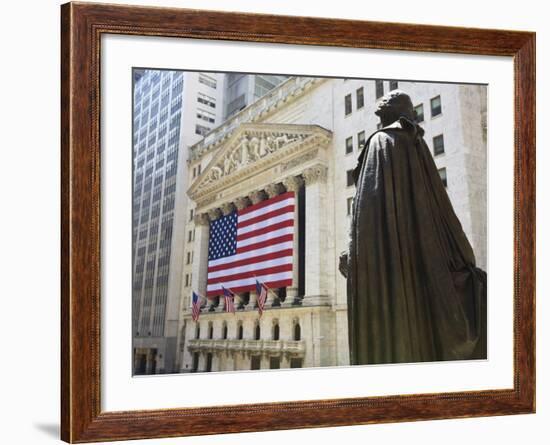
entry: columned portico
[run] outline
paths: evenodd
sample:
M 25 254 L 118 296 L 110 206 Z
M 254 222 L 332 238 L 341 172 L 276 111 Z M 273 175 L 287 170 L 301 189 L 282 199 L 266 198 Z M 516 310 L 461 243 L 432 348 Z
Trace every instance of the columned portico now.
M 326 182 L 327 176 L 327 167 L 319 164 L 304 170 L 303 175 L 305 183 L 306 197 L 306 209 L 307 221 L 305 262 L 307 281 L 306 279 L 304 305 L 321 305 L 329 303 L 327 276 L 328 262 L 327 250 L 328 244 L 327 218 L 323 212 L 327 207 L 327 186 Z
M 294 202 L 292 249 L 292 283 L 283 289 L 270 289 L 263 313 L 259 315 L 255 288 L 235 295 L 235 314 L 225 313 L 223 296 L 209 298 L 210 304 L 200 312 L 201 333 L 213 322 L 215 336 L 196 338 L 189 328 L 184 351 L 184 360 L 191 361 L 194 354 L 199 353 L 199 369 L 203 371 L 207 368 L 213 371 L 260 368 L 264 369 L 298 367 L 308 363 L 320 363 L 318 358 L 307 358 L 318 348 L 319 334 L 315 340 L 308 338 L 312 318 L 321 320 L 317 313 L 319 309 L 329 314 L 325 305 L 328 291 L 319 275 L 326 272 L 324 251 L 328 234 L 324 225 L 328 215 L 323 214 L 326 204 L 327 147 L 331 139 L 331 133 L 315 125 L 244 125 L 236 134 L 218 148 L 218 152 L 187 192 L 197 206 L 193 287 L 207 296 L 208 238 L 209 224 L 218 219 L 288 192 L 293 192 Z M 304 275 L 305 295 L 299 295 L 299 280 Z M 303 326 L 302 334 L 295 338 L 295 325 Z M 305 256 L 305 268 L 300 272 L 300 258 L 301 254 Z M 307 216 L 305 226 L 299 227 L 305 220 L 299 215 L 303 210 Z M 305 202 L 300 203 L 300 196 L 305 195 Z M 182 364 L 182 368 L 190 368 L 190 364 Z M 299 250 L 305 243 L 305 251 Z M 309 261 L 310 254 L 316 257 Z

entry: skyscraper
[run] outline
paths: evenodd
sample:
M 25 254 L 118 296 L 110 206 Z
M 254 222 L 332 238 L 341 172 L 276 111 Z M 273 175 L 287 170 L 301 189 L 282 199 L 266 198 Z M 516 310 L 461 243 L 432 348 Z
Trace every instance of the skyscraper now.
M 254 102 L 259 98 L 288 78 L 288 76 L 257 74 L 227 73 L 225 78 L 224 109 L 224 119 L 227 119 Z
M 149 70 L 134 70 L 133 141 L 133 222 L 132 226 L 133 292 L 132 321 L 135 374 L 169 373 L 175 371 L 177 333 L 181 286 L 181 270 L 186 240 L 183 230 L 187 212 L 184 186 L 187 182 L 187 147 L 201 139 L 210 129 L 221 123 L 222 112 L 221 101 L 223 77 L 217 74 L 193 72 Z

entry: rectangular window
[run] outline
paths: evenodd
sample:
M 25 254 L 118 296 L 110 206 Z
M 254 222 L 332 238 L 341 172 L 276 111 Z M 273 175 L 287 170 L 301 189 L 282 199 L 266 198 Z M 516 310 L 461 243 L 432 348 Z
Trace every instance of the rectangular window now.
M 353 152 L 353 137 L 348 137 L 345 142 L 345 153 L 348 154 Z
M 190 231 L 188 233 L 188 242 L 191 242 L 192 240 L 193 233 L 194 232 Z
M 447 182 L 447 175 L 446 168 L 442 168 L 438 170 L 439 175 L 445 187 L 447 187 L 448 183 Z
M 347 186 L 350 187 L 354 185 L 354 183 L 355 183 L 353 174 L 354 170 L 353 169 L 347 171 Z
M 358 133 L 358 149 L 361 150 L 365 144 L 365 131 L 362 131 Z
M 211 128 L 200 125 L 197 124 L 195 127 L 195 133 L 198 135 L 204 136 L 206 134 L 211 130 Z
M 197 167 L 197 175 L 200 175 L 201 173 L 201 165 L 200 163 Z
M 347 215 L 352 215 L 353 211 L 353 205 L 354 199 L 353 197 L 349 197 L 348 199 L 347 197 Z
M 203 73 L 202 72 L 199 76 L 199 82 L 211 88 L 216 89 L 217 87 L 217 83 L 216 79 Z
M 442 133 L 441 135 L 435 136 L 433 139 L 433 145 L 434 155 L 439 155 L 444 153 L 444 141 Z
M 352 113 L 352 99 L 351 94 L 349 94 L 345 96 L 345 114 L 346 116 Z
M 198 93 L 197 102 L 206 105 L 212 108 L 216 108 L 216 99 L 203 93 L 200 92 Z
M 186 264 L 191 264 L 191 252 L 187 252 Z
M 431 99 L 431 116 L 434 117 L 440 115 L 442 112 L 441 100 L 440 96 L 437 96 Z
M 414 107 L 415 121 L 416 123 L 420 123 L 424 121 L 424 115 L 423 104 L 420 104 Z
M 364 88 L 362 87 L 356 90 L 357 109 L 359 109 L 363 107 L 364 105 Z
M 392 80 L 390 80 L 389 83 L 389 87 L 390 91 L 397 89 L 398 89 L 398 81 Z
M 191 209 L 189 213 L 190 213 L 189 221 L 193 221 L 194 215 L 194 209 Z
M 375 80 L 375 85 L 376 99 L 377 99 L 381 98 L 384 94 L 384 88 L 383 81 L 381 80 Z
M 197 109 L 196 117 L 200 119 L 210 123 L 215 123 L 215 114 L 211 112 L 205 110 Z

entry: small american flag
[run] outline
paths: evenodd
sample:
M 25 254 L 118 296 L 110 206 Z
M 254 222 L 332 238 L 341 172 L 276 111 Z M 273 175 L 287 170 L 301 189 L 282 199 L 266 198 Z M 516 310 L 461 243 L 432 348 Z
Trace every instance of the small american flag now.
M 230 289 L 235 293 L 256 290 L 256 278 L 273 289 L 292 285 L 295 193 L 287 192 L 219 218 L 211 223 L 209 244 L 208 261 L 207 296 L 209 297 L 223 294 L 222 284 Z
M 261 316 L 264 310 L 265 303 L 267 298 L 268 290 L 266 286 L 262 283 L 260 283 L 257 279 L 256 281 L 257 303 L 258 307 L 258 311 L 260 315 Z
M 192 294 L 192 318 L 195 322 L 199 319 L 201 308 L 201 297 L 193 291 Z
M 234 293 L 230 290 L 222 286 L 225 302 L 225 311 L 235 313 L 234 297 Z

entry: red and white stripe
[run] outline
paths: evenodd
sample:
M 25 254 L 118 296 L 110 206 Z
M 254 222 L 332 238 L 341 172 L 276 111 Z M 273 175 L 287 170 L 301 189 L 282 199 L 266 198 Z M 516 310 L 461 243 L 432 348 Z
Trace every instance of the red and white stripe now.
M 208 268 L 207 296 L 222 295 L 222 284 L 235 292 L 243 292 L 255 289 L 256 278 L 271 288 L 292 286 L 294 222 L 295 197 L 294 192 L 287 192 L 272 198 L 258 203 L 238 211 L 236 255 L 209 261 Z
M 226 296 L 228 295 L 224 296 L 225 300 L 225 312 L 228 312 L 235 313 L 234 295 L 230 296 Z

